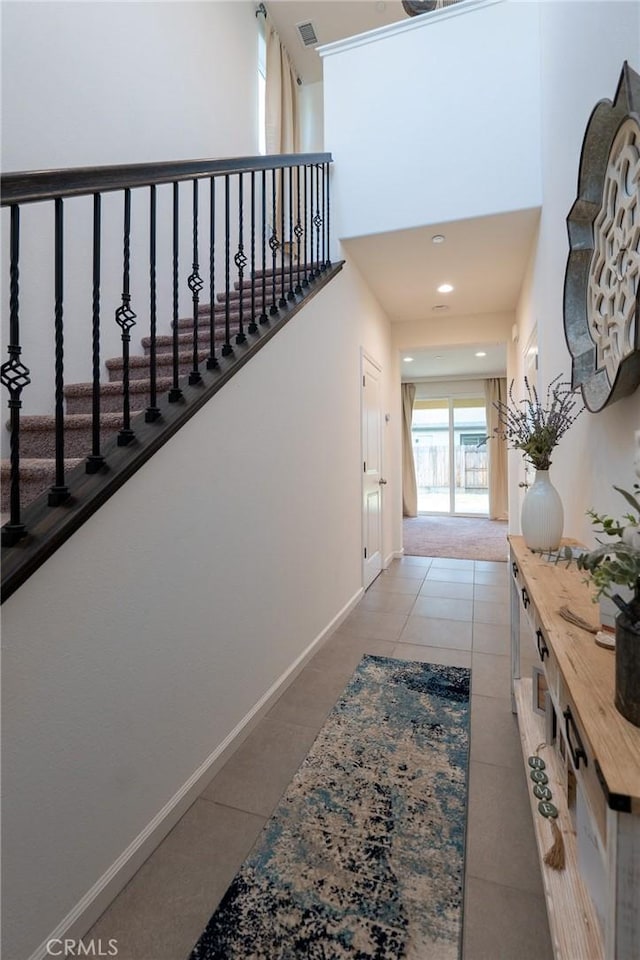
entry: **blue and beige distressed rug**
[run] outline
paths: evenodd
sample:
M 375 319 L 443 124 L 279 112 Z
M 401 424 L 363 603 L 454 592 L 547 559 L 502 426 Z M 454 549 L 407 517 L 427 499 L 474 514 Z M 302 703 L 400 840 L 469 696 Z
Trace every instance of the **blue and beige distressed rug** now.
M 430 960 L 458 960 L 460 954 L 467 789 L 470 670 L 373 656 L 365 656 L 333 709 L 308 754 L 193 951 L 191 960 Z

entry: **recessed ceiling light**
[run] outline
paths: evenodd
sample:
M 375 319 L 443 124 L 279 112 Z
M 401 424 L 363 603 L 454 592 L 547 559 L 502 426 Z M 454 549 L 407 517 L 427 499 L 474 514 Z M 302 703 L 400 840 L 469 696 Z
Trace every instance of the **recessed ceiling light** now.
M 440 293 L 448 293 L 453 291 L 454 287 L 449 283 L 445 283 L 440 285 L 436 290 Z
M 409 356 L 403 358 L 404 362 L 413 362 L 414 358 Z
M 479 351 L 475 353 L 476 358 L 477 357 L 484 357 L 487 355 L 486 352 L 483 351 Z
M 449 306 L 445 304 L 437 304 L 432 307 L 432 311 L 447 311 L 449 308 Z
M 434 359 L 438 360 L 442 360 L 444 358 L 440 355 L 438 355 L 434 357 L 436 358 Z
M 444 242 L 445 242 L 445 236 L 440 234 L 439 234 L 432 236 L 432 242 L 435 244 L 440 244 Z

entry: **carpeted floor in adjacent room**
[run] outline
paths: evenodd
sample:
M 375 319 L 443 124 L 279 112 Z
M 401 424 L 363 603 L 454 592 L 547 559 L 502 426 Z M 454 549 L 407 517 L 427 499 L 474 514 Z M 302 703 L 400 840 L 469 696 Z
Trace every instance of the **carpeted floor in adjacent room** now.
M 447 517 L 420 515 L 415 518 L 405 518 L 403 522 L 403 543 L 405 556 L 439 557 L 489 561 L 506 561 L 508 556 L 508 545 L 507 540 L 508 526 L 506 521 L 497 521 L 484 518 Z

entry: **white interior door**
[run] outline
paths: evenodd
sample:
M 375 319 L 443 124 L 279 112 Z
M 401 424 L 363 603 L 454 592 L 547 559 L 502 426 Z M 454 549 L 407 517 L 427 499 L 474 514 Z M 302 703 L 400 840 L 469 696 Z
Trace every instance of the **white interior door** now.
M 382 415 L 381 370 L 370 358 L 362 354 L 362 427 L 363 507 L 362 527 L 363 533 L 363 585 L 365 590 L 382 570 L 382 524 L 383 492 L 386 481 L 382 475 Z

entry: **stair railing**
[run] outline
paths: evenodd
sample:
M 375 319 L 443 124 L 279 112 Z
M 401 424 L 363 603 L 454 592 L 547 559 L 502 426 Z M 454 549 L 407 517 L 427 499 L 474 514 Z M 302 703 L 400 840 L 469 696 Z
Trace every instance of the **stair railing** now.
M 65 421 L 65 352 L 69 346 L 65 292 L 77 279 L 78 250 L 69 257 L 70 238 L 65 235 L 67 205 L 82 197 L 91 208 L 84 260 L 91 282 L 85 317 L 90 317 L 91 356 L 87 358 L 88 378 L 92 385 L 91 442 L 83 456 L 86 475 L 110 473 L 116 460 L 122 465 L 119 448 L 138 448 L 141 439 L 152 449 L 146 424 L 161 431 L 169 405 L 194 404 L 194 388 L 202 388 L 208 370 L 220 375 L 243 357 L 250 342 L 291 312 L 330 267 L 330 153 L 317 153 L 8 173 L 2 177 L 1 201 L 7 234 L 9 333 L 8 358 L 0 368 L 0 382 L 8 390 L 10 470 L 9 481 L 9 518 L 2 528 L 2 547 L 22 547 L 30 532 L 21 492 L 21 413 L 32 379 L 27 344 L 34 344 L 35 331 L 23 338 L 23 327 L 34 319 L 30 312 L 23 321 L 21 305 L 25 283 L 35 279 L 21 272 L 21 216 L 27 204 L 53 207 L 50 256 L 54 270 L 48 310 L 53 330 L 52 415 L 55 419 L 55 475 L 46 497 L 36 502 L 49 508 L 65 507 L 70 499 Z M 102 430 L 105 323 L 118 326 L 121 358 L 116 367 L 121 371 L 119 428 L 115 442 L 105 442 Z M 131 333 L 143 313 L 148 321 L 148 360 L 134 368 L 131 353 Z M 131 379 L 142 369 L 148 381 L 148 401 L 143 417 L 132 416 Z M 170 364 L 163 354 L 165 375 L 160 386 L 159 323 L 164 315 L 170 322 Z M 114 237 L 112 199 L 109 204 L 110 230 L 105 230 L 104 194 L 120 195 L 119 238 Z M 115 242 L 117 250 L 119 295 L 113 299 Z M 141 266 L 135 259 L 145 259 L 146 294 L 141 304 Z M 188 319 L 179 317 L 186 294 L 191 302 Z M 162 298 L 157 288 L 169 276 L 169 295 Z M 131 279 L 134 268 L 138 270 L 135 297 Z M 159 247 L 168 253 L 161 266 Z

